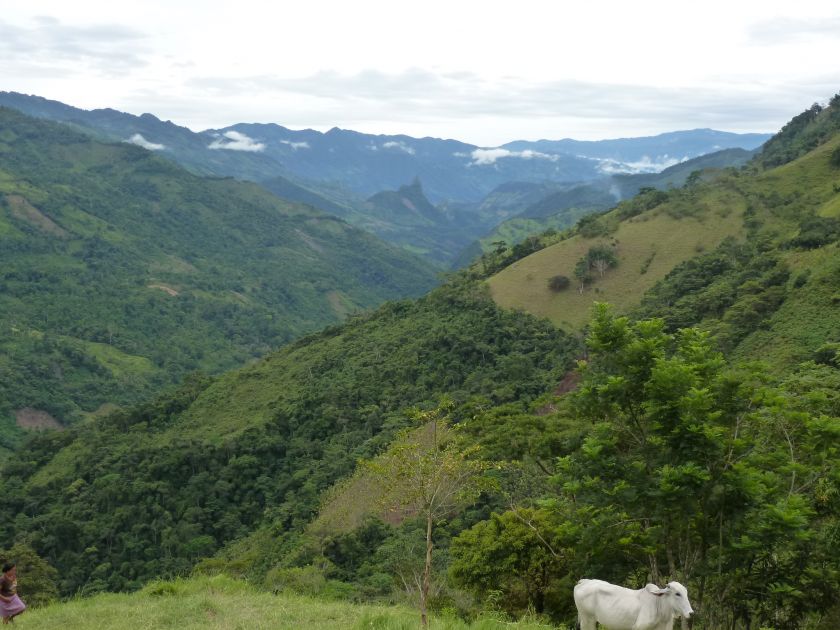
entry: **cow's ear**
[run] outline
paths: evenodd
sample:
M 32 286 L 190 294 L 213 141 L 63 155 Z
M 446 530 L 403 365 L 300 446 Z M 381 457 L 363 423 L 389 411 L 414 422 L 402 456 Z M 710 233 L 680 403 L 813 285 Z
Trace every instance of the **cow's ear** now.
M 649 584 L 644 588 L 650 593 L 659 597 L 663 595 L 668 592 L 668 587 L 661 589 L 654 584 Z

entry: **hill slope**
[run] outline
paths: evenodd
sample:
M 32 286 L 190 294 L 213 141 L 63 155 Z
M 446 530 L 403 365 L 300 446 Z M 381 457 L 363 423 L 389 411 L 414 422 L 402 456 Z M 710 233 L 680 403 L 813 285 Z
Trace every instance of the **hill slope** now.
M 593 182 L 567 186 L 553 185 L 553 189 L 526 203 L 522 203 L 510 217 L 506 217 L 490 232 L 461 252 L 456 261 L 456 266 L 464 267 L 483 252 L 493 251 L 497 241 L 503 241 L 509 245 L 515 245 L 529 236 L 551 229 L 555 230 L 564 229 L 576 223 L 579 218 L 596 211 L 613 207 L 619 200 L 631 198 L 644 188 L 655 188 L 663 190 L 682 186 L 693 172 L 708 169 L 719 169 L 743 166 L 755 153 L 733 147 L 681 162 L 656 173 L 616 174 Z
M 837 306 L 840 224 L 840 99 L 835 97 L 828 108 L 808 111 L 792 120 L 749 165 L 740 171 L 708 172 L 682 189 L 656 194 L 646 193 L 606 213 L 586 219 L 560 241 L 512 264 L 488 280 L 493 295 L 499 304 L 541 315 L 570 330 L 585 324 L 592 301 L 609 301 L 624 311 L 647 317 L 663 317 L 672 328 L 698 325 L 713 332 L 723 348 L 737 358 L 764 358 L 779 371 L 814 357 L 826 342 L 837 343 L 840 324 Z M 612 248 L 618 264 L 600 274 L 593 271 L 582 290 L 574 278 L 576 265 L 594 247 Z M 553 291 L 548 288 L 548 279 L 561 274 L 573 280 L 568 290 Z M 779 166 L 780 156 L 795 157 Z
M 382 448 L 399 428 L 410 422 L 405 413 L 410 406 L 432 404 L 446 392 L 462 402 L 476 396 L 487 403 L 531 400 L 560 380 L 576 350 L 576 342 L 545 323 L 524 315 L 502 313 L 478 287 L 469 283 L 445 285 L 418 301 L 394 303 L 286 347 L 252 365 L 212 380 L 193 377 L 182 388 L 135 409 L 33 440 L 5 467 L 0 481 L 9 507 L 0 518 L 0 532 L 9 540 L 25 538 L 60 571 L 62 593 L 73 593 L 84 584 L 93 589 L 129 590 L 156 576 L 183 573 L 195 562 L 261 526 L 269 526 L 278 541 L 287 532 L 300 530 L 317 510 L 320 492 L 351 472 L 358 458 Z
M 161 385 L 174 382 L 193 369 L 215 372 L 233 367 L 295 337 L 392 298 L 420 294 L 434 284 L 434 270 L 420 260 L 313 208 L 284 202 L 255 185 L 197 177 L 137 146 L 99 143 L 62 125 L 32 119 L 8 109 L 0 109 L 0 368 L 0 413 L 5 419 L 12 410 L 37 409 L 67 422 L 106 403 L 122 404 L 139 400 Z

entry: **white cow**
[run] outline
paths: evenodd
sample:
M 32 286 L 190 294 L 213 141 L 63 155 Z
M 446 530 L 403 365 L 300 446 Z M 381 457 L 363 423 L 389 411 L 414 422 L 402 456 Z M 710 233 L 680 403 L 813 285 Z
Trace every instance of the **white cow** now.
M 578 627 L 582 630 L 596 630 L 596 622 L 611 630 L 672 630 L 675 617 L 680 616 L 687 618 L 693 613 L 687 594 L 686 588 L 678 582 L 670 582 L 663 590 L 654 584 L 649 584 L 638 590 L 632 590 L 600 580 L 581 579 L 574 589 L 574 598 L 578 613 Z

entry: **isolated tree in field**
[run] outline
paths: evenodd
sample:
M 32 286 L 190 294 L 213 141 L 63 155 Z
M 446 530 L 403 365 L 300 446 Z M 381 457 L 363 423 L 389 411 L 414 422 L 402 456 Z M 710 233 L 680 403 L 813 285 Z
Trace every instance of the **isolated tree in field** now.
M 471 503 L 489 483 L 483 474 L 489 465 L 474 458 L 477 448 L 463 448 L 454 438 L 454 431 L 448 420 L 449 404 L 445 403 L 433 411 L 416 413 L 422 429 L 404 431 L 399 435 L 386 454 L 376 460 L 365 463 L 383 489 L 382 502 L 388 509 L 401 512 L 407 516 L 416 515 L 425 520 L 426 532 L 425 561 L 419 603 L 423 628 L 428 626 L 428 600 L 431 583 L 432 556 L 434 547 L 433 532 L 435 524 L 448 516 L 461 506 Z
M 588 258 L 584 257 L 577 262 L 574 271 L 574 275 L 578 283 L 578 291 L 582 294 L 587 284 L 591 281 L 590 264 Z
M 614 249 L 606 245 L 595 245 L 589 249 L 586 258 L 588 259 L 590 268 L 595 269 L 599 274 L 602 278 L 608 269 L 616 266 L 618 262 Z

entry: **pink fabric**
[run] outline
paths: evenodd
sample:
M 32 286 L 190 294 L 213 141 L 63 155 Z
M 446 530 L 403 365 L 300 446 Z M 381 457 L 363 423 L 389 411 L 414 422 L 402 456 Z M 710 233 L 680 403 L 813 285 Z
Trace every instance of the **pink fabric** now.
M 15 616 L 21 613 L 26 609 L 26 605 L 22 601 L 17 595 L 13 595 L 8 603 L 7 601 L 0 600 L 0 617 L 7 618 Z

